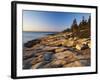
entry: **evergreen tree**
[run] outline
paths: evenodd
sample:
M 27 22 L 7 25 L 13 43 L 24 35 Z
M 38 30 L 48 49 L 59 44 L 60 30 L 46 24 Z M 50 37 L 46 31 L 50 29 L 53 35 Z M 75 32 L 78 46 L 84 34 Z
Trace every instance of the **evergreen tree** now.
M 72 24 L 71 28 L 73 35 L 73 37 L 77 36 L 79 32 L 79 27 L 78 27 L 76 19 L 74 19 Z
M 88 22 L 89 28 L 91 25 L 91 16 L 89 16 Z

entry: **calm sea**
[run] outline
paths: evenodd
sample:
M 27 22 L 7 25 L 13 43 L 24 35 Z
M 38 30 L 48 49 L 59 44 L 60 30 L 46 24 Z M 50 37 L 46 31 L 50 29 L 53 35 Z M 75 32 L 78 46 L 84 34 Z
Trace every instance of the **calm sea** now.
M 49 34 L 54 34 L 56 32 L 27 32 L 23 31 L 23 43 L 27 43 L 25 42 L 32 40 L 43 37 L 47 36 Z

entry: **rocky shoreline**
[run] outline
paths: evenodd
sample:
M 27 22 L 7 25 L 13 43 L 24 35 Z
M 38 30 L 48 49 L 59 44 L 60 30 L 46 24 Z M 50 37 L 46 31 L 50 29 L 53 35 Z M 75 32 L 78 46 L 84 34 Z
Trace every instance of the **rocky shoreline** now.
M 69 67 L 80 67 L 89 66 L 91 65 L 90 61 L 91 63 L 91 56 L 90 58 L 91 54 L 90 49 L 91 49 L 90 42 L 91 41 L 90 38 L 84 38 L 72 37 L 72 32 L 64 32 L 66 33 L 61 33 L 50 35 L 47 36 L 42 38 L 30 41 L 29 41 L 23 45 L 23 69 L 31 69 L 48 68 L 52 68 Z

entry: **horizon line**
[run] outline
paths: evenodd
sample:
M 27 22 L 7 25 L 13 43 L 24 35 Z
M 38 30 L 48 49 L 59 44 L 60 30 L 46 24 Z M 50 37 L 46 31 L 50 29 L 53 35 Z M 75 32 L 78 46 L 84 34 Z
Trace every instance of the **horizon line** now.
M 62 32 L 60 31 L 21 31 L 24 32 Z

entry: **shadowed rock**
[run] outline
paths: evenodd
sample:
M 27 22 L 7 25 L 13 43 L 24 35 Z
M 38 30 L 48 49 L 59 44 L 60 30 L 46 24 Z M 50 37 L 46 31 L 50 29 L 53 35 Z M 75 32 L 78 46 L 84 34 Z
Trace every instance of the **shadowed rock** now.
M 40 43 L 41 40 L 40 39 L 36 39 L 34 40 L 29 41 L 23 45 L 25 46 L 23 47 L 28 47 L 29 48 L 36 44 Z

